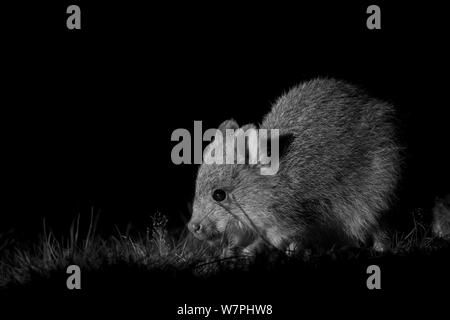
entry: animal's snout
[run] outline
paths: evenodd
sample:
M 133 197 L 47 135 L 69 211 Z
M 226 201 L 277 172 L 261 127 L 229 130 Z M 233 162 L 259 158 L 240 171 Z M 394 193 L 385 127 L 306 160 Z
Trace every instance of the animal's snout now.
M 203 227 L 201 223 L 197 222 L 192 222 L 188 224 L 188 228 L 192 233 L 196 234 L 200 234 L 202 231 Z

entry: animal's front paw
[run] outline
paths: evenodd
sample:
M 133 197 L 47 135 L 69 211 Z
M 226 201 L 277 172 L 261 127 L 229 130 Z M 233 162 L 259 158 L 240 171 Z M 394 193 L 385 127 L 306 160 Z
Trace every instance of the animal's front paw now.
M 382 241 L 375 241 L 372 248 L 373 248 L 376 252 L 381 253 L 388 251 L 389 247 L 389 245 Z
M 242 248 L 241 255 L 248 257 L 252 257 L 255 256 L 256 252 L 257 251 L 253 249 L 255 248 L 249 248 L 247 247 L 243 249 Z
M 223 249 L 221 255 L 219 256 L 223 259 L 230 258 L 237 255 L 238 254 L 237 250 L 238 252 L 237 248 L 233 247 L 227 247 Z
M 377 232 L 373 237 L 373 247 L 372 247 L 376 252 L 381 253 L 388 251 L 389 251 L 390 247 L 390 242 L 389 238 L 386 233 L 382 232 Z
M 241 250 L 241 254 L 244 256 L 249 257 L 253 257 L 255 256 L 263 250 L 263 241 L 259 239 L 254 242 Z

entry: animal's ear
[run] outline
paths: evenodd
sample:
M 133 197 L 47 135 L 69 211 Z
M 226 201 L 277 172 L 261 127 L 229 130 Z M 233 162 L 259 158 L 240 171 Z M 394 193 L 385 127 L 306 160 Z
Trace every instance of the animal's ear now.
M 233 119 L 228 119 L 230 120 L 226 120 L 219 125 L 218 130 L 220 130 L 221 131 L 223 136 L 225 136 L 226 132 L 225 130 L 227 129 L 231 129 L 235 130 L 239 128 L 239 126 L 235 120 Z
M 234 141 L 235 159 L 238 163 L 255 164 L 257 163 L 258 137 L 256 126 L 253 124 L 247 124 L 236 130 L 234 136 Z M 249 159 L 253 155 L 253 161 Z
M 211 129 L 206 131 L 204 135 L 204 139 L 211 141 L 204 150 L 203 154 L 204 162 L 207 163 L 221 163 L 222 158 L 226 151 L 224 148 L 226 141 L 226 130 L 230 129 L 235 130 L 239 128 L 239 127 L 236 121 L 232 119 L 222 122 L 217 129 Z
M 241 128 L 244 132 L 248 130 L 249 129 L 256 129 L 256 126 L 253 124 L 247 124 L 241 127 Z

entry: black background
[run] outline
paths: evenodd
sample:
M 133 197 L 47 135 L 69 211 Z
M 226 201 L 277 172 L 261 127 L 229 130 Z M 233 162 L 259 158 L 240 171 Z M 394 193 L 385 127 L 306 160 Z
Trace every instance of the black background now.
M 43 216 L 54 229 L 65 232 L 73 218 L 79 214 L 86 220 L 92 211 L 100 214 L 100 226 L 132 224 L 144 228 L 152 214 L 159 211 L 169 216 L 172 224 L 179 225 L 189 218 L 189 203 L 193 195 L 196 165 L 173 165 L 169 156 L 174 143 L 169 138 L 176 127 L 193 131 L 193 120 L 202 120 L 204 129 L 218 126 L 224 119 L 233 118 L 240 123 L 259 122 L 280 94 L 302 81 L 320 76 L 341 78 L 362 86 L 375 96 L 395 104 L 403 124 L 402 135 L 408 146 L 401 199 L 410 207 L 431 207 L 435 197 L 449 191 L 448 144 L 448 36 L 443 8 L 427 3 L 378 2 L 382 11 L 382 30 L 366 29 L 366 8 L 371 3 L 357 2 L 333 3 L 305 1 L 295 5 L 290 4 L 232 3 L 228 2 L 151 5 L 123 2 L 58 1 L 54 3 L 24 3 L 2 7 L 2 26 L 1 145 L 2 163 L 1 176 L 2 194 L 0 230 L 13 230 L 16 235 L 28 239 L 41 230 Z M 82 30 L 66 30 L 66 9 L 69 4 L 78 4 L 81 8 Z
M 172 225 L 181 225 L 189 216 L 189 204 L 193 196 L 196 165 L 172 165 L 170 153 L 175 143 L 169 140 L 175 128 L 193 129 L 193 120 L 203 120 L 204 129 L 218 126 L 223 120 L 233 117 L 240 123 L 259 122 L 280 94 L 302 81 L 319 76 L 340 78 L 362 86 L 375 96 L 393 103 L 398 109 L 403 140 L 408 145 L 400 194 L 404 215 L 412 208 L 422 207 L 429 211 L 436 197 L 449 192 L 450 170 L 448 115 L 448 35 L 445 9 L 433 3 L 344 1 L 340 3 L 318 1 L 273 4 L 226 2 L 145 4 L 104 1 L 35 1 L 0 5 L 2 69 L 0 122 L 1 172 L 0 232 L 11 230 L 14 237 L 31 243 L 42 229 L 43 218 L 58 233 L 66 235 L 71 222 L 79 213 L 86 224 L 92 211 L 100 214 L 100 233 L 111 234 L 114 224 L 123 229 L 130 222 L 139 231 L 146 227 L 152 214 L 159 210 L 169 216 Z M 427 317 L 445 309 L 448 289 L 448 256 L 444 252 L 433 255 L 390 256 L 334 263 L 326 256 L 319 266 L 309 265 L 294 270 L 281 266 L 276 273 L 255 272 L 220 276 L 212 281 L 155 272 L 151 273 L 129 265 L 121 278 L 121 265 L 83 274 L 83 290 L 72 292 L 64 287 L 67 275 L 61 272 L 51 281 L 36 284 L 36 291 L 31 290 L 29 301 L 37 301 L 38 308 L 30 308 L 21 295 L 16 301 L 22 304 L 15 312 L 23 310 L 67 317 L 78 309 L 85 317 L 91 304 L 102 316 L 137 313 L 151 319 L 174 317 L 177 307 L 186 303 L 218 306 L 224 303 L 273 304 L 277 318 L 338 317 L 354 318 L 388 316 L 405 318 L 418 315 L 418 309 L 427 310 Z M 382 290 L 367 291 L 365 269 L 370 262 L 382 268 Z M 375 2 L 382 11 L 382 30 L 367 30 L 366 25 L 366 7 Z M 66 30 L 66 7 L 77 3 L 81 8 L 82 30 Z M 42 287 L 54 294 L 53 300 L 44 296 Z

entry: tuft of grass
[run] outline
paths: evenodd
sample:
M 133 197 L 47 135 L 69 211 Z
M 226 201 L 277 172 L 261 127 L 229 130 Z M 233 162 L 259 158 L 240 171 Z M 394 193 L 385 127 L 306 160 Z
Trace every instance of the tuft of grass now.
M 415 214 L 412 215 L 413 223 L 413 227 L 410 232 L 406 233 L 402 233 L 398 232 L 393 234 L 392 241 L 392 247 L 395 253 L 411 251 L 413 248 L 427 249 L 433 248 L 432 247 L 433 242 L 436 237 L 432 233 L 431 229 L 423 223 L 419 222 L 416 218 Z
M 270 251 L 268 254 L 251 259 L 241 256 L 221 258 L 223 247 L 210 247 L 207 243 L 198 241 L 186 230 L 178 238 L 169 234 L 166 227 L 167 219 L 163 214 L 156 213 L 144 233 L 130 234 L 129 229 L 122 233 L 117 227 L 115 234 L 107 238 L 100 237 L 97 232 L 98 218 L 92 212 L 86 230 L 81 227 L 79 215 L 71 224 L 67 237 L 57 238 L 44 221 L 42 234 L 39 241 L 31 246 L 25 246 L 15 243 L 11 235 L 0 236 L 0 287 L 27 283 L 36 275 L 42 278 L 49 278 L 53 272 L 63 270 L 70 264 L 77 264 L 84 270 L 96 271 L 102 269 L 105 265 L 110 266 L 118 265 L 137 266 L 146 270 L 174 270 L 178 272 L 186 271 L 195 275 L 207 275 L 223 270 L 246 269 L 253 263 L 263 262 L 263 266 L 269 266 L 274 262 L 278 264 L 287 261 L 299 261 L 303 263 L 316 264 L 320 261 L 358 259 L 365 256 L 380 256 L 388 253 L 377 253 L 368 248 L 333 248 L 324 252 L 302 252 L 294 256 L 287 256 L 279 252 Z M 392 237 L 392 248 L 388 254 L 393 255 L 401 255 L 413 252 L 432 252 L 442 247 L 449 248 L 449 242 L 432 235 L 428 227 L 414 220 L 414 228 L 408 233 L 395 233 Z
M 104 239 L 96 233 L 98 217 L 91 216 L 86 231 L 82 231 L 79 215 L 72 223 L 67 237 L 57 238 L 44 221 L 42 234 L 38 242 L 34 245 L 26 247 L 19 245 L 9 246 L 5 241 L 0 260 L 0 287 L 10 284 L 24 284 L 30 280 L 33 273 L 46 278 L 54 271 L 64 269 L 71 264 L 76 264 L 85 269 L 92 270 L 97 270 L 105 265 L 114 265 L 123 263 L 143 266 L 149 270 L 169 268 L 181 269 L 190 268 L 197 263 L 206 259 L 216 259 L 219 255 L 219 250 L 210 247 L 206 244 L 198 241 L 185 232 L 177 239 L 169 235 L 166 228 L 167 219 L 162 215 L 158 213 L 151 219 L 151 224 L 146 230 L 145 234 L 131 235 L 128 231 L 122 232 L 116 227 L 116 234 Z

